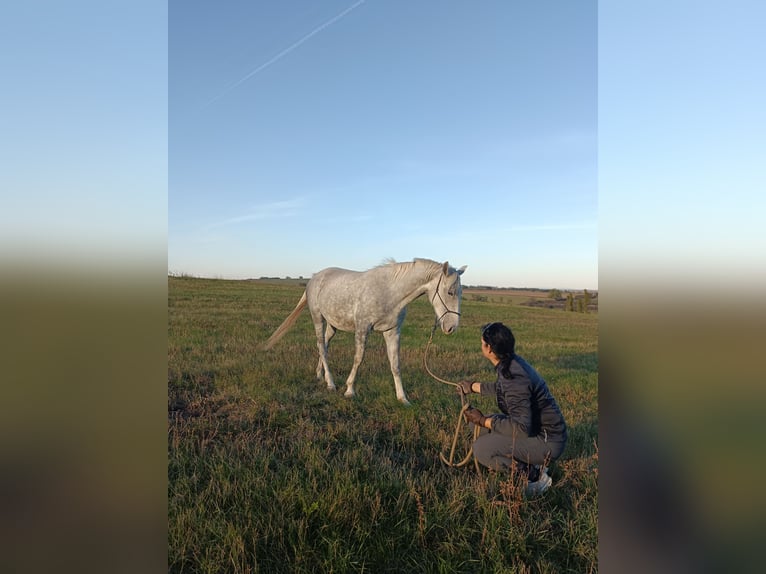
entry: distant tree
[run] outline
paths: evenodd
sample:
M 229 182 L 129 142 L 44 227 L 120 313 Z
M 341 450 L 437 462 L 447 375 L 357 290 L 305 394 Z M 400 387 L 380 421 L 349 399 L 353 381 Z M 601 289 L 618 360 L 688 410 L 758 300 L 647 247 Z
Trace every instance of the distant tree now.
M 556 300 L 560 299 L 562 295 L 560 290 L 556 289 L 551 289 L 549 292 L 549 298 Z
M 585 312 L 584 304 L 584 299 L 582 298 L 578 298 L 577 301 L 577 311 L 581 313 Z
M 574 298 L 572 293 L 568 291 L 566 298 L 566 302 L 565 309 L 572 312 L 574 311 Z
M 585 288 L 583 295 L 583 300 L 584 312 L 588 313 L 588 308 L 590 304 L 592 297 L 590 293 Z

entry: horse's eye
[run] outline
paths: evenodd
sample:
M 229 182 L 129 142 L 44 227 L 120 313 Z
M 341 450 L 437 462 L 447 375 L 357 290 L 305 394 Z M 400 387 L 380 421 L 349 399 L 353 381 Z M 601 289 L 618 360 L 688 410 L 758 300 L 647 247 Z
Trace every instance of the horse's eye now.
M 455 291 L 454 289 L 450 289 L 448 292 L 448 295 L 452 297 L 456 296 L 455 295 Z

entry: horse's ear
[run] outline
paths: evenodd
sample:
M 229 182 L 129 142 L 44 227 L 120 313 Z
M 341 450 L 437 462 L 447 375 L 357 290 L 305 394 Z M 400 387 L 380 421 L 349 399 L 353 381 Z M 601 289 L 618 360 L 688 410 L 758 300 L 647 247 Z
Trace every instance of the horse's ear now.
M 457 270 L 458 275 L 462 275 L 466 269 L 467 267 L 467 265 L 463 265 L 460 269 Z
M 442 267 L 443 273 L 446 277 L 449 273 L 449 262 L 447 261 L 445 261 Z

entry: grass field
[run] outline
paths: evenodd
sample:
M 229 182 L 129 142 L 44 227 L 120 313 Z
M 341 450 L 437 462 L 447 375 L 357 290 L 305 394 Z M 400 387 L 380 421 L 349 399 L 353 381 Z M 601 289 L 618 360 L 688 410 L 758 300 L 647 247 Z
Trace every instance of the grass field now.
M 403 407 L 397 400 L 381 334 L 371 334 L 357 380 L 355 399 L 343 398 L 344 382 L 353 361 L 353 334 L 338 333 L 331 345 L 330 364 L 339 390 L 332 392 L 315 379 L 316 351 L 313 328 L 307 311 L 271 352 L 257 350 L 292 309 L 304 289 L 300 285 L 171 277 L 169 281 L 168 384 L 169 572 L 249 572 L 597 572 L 598 382 L 598 315 L 525 307 L 503 300 L 474 301 L 464 295 L 460 329 L 449 337 L 437 331 L 429 356 L 429 367 L 442 378 L 492 380 L 494 372 L 479 350 L 479 325 L 498 319 L 513 327 L 519 352 L 545 377 L 567 420 L 571 436 L 563 457 L 550 468 L 555 485 L 540 499 L 524 500 L 519 486 L 508 477 L 478 475 L 472 465 L 459 469 L 444 468 L 438 457 L 450 444 L 461 402 L 453 388 L 433 380 L 423 368 L 423 357 L 435 313 L 424 297 L 411 304 L 401 337 L 402 378 L 412 407 Z M 498 410 L 492 398 L 472 396 L 472 403 L 486 413 Z

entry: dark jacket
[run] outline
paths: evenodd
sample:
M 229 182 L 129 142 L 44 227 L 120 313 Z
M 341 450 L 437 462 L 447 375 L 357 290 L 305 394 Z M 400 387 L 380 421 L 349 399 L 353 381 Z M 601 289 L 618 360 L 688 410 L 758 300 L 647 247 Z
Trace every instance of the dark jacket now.
M 498 406 L 503 414 L 493 415 L 492 431 L 511 436 L 515 431 L 531 437 L 546 432 L 548 441 L 565 441 L 567 437 L 566 425 L 563 416 L 544 379 L 520 356 L 514 354 L 511 363 L 509 379 L 503 375 L 501 364 L 497 364 L 497 381 L 489 383 L 481 383 L 481 395 L 496 394 Z

